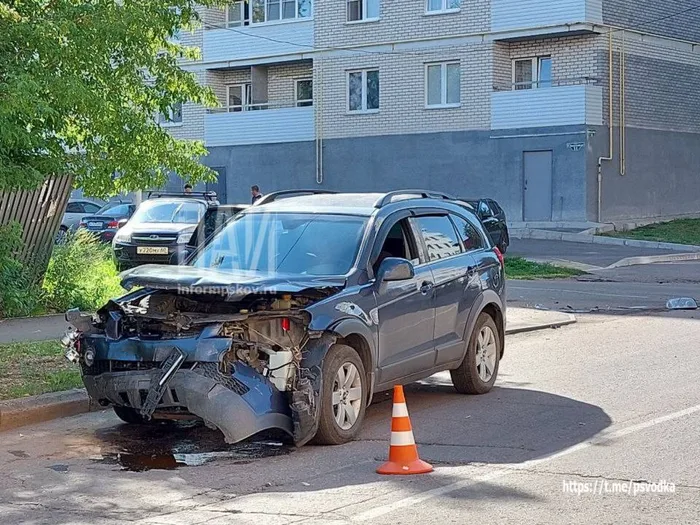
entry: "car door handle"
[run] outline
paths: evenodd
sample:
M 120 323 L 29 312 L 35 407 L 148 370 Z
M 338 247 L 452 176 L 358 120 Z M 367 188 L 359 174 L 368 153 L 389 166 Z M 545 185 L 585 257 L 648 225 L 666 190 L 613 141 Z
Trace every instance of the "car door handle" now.
M 433 288 L 433 283 L 426 281 L 424 282 L 423 282 L 420 288 L 420 292 L 424 295 L 427 295 Z

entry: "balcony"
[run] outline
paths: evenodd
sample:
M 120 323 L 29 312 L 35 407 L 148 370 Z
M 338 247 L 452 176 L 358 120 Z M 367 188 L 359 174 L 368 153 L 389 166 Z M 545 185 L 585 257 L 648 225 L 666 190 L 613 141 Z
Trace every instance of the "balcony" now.
M 275 23 L 255 24 L 241 27 L 209 29 L 204 31 L 202 57 L 205 63 L 223 63 L 227 66 L 235 66 L 237 61 L 247 64 L 259 64 L 299 60 L 303 58 L 303 54 L 312 50 L 314 45 L 314 32 L 313 19 L 300 19 Z
M 298 107 L 280 107 L 274 108 L 265 105 L 256 105 L 245 111 L 230 112 L 225 110 L 216 110 L 207 114 L 205 118 L 205 145 L 209 147 L 264 144 L 294 142 L 311 141 L 315 139 L 314 106 Z M 271 109 L 262 109 L 266 107 Z
M 602 24 L 603 20 L 602 5 L 602 0 L 492 0 L 491 15 L 491 30 L 495 32 L 515 32 L 515 35 L 504 35 L 504 39 L 513 40 L 530 36 L 543 36 L 567 34 L 579 34 L 593 31 L 593 24 Z
M 584 124 L 593 125 L 603 125 L 603 91 L 602 86 L 591 84 L 581 84 L 495 92 L 491 94 L 491 129 L 509 129 L 558 126 Z

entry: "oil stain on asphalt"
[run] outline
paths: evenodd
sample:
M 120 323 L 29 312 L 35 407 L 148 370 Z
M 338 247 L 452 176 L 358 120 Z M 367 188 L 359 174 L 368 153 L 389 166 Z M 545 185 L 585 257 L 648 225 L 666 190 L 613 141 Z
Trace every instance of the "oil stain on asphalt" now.
M 145 425 L 120 425 L 98 430 L 95 436 L 101 443 L 102 454 L 91 459 L 97 463 L 120 466 L 122 470 L 137 472 L 152 470 L 171 470 L 182 467 L 194 467 L 218 460 L 226 460 L 234 464 L 244 464 L 263 458 L 288 454 L 295 448 L 281 440 L 279 434 L 261 434 L 249 440 L 233 445 L 226 444 L 221 433 L 201 425 L 187 422 L 170 422 Z

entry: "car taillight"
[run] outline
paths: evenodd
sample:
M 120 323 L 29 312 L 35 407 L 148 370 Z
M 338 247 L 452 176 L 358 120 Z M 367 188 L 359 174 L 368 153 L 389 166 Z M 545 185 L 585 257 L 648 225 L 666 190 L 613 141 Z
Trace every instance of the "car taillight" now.
M 80 222 L 79 225 L 80 228 L 85 228 L 87 227 L 87 223 L 85 222 Z
M 289 318 L 282 318 L 281 322 L 281 326 L 283 330 L 283 331 L 288 332 L 290 328 L 290 322 Z
M 502 267 L 503 265 L 504 267 L 504 257 L 499 248 L 498 247 L 494 247 L 493 250 L 497 257 Z
M 118 227 L 118 221 L 115 220 L 108 222 L 107 227 L 109 229 L 117 229 Z

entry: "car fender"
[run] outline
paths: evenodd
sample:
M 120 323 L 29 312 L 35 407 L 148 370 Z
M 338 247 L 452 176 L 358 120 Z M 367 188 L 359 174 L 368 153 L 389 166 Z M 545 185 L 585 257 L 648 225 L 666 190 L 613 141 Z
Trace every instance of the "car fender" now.
M 503 326 L 501 328 L 501 333 L 505 334 L 505 313 L 501 299 L 497 293 L 492 290 L 485 290 L 477 299 L 471 309 L 467 322 L 463 338 L 466 344 L 465 345 L 461 360 L 465 359 L 469 338 L 473 331 L 479 316 L 484 310 L 487 305 L 493 304 L 501 311 L 503 319 Z M 501 341 L 502 345 L 505 342 Z

